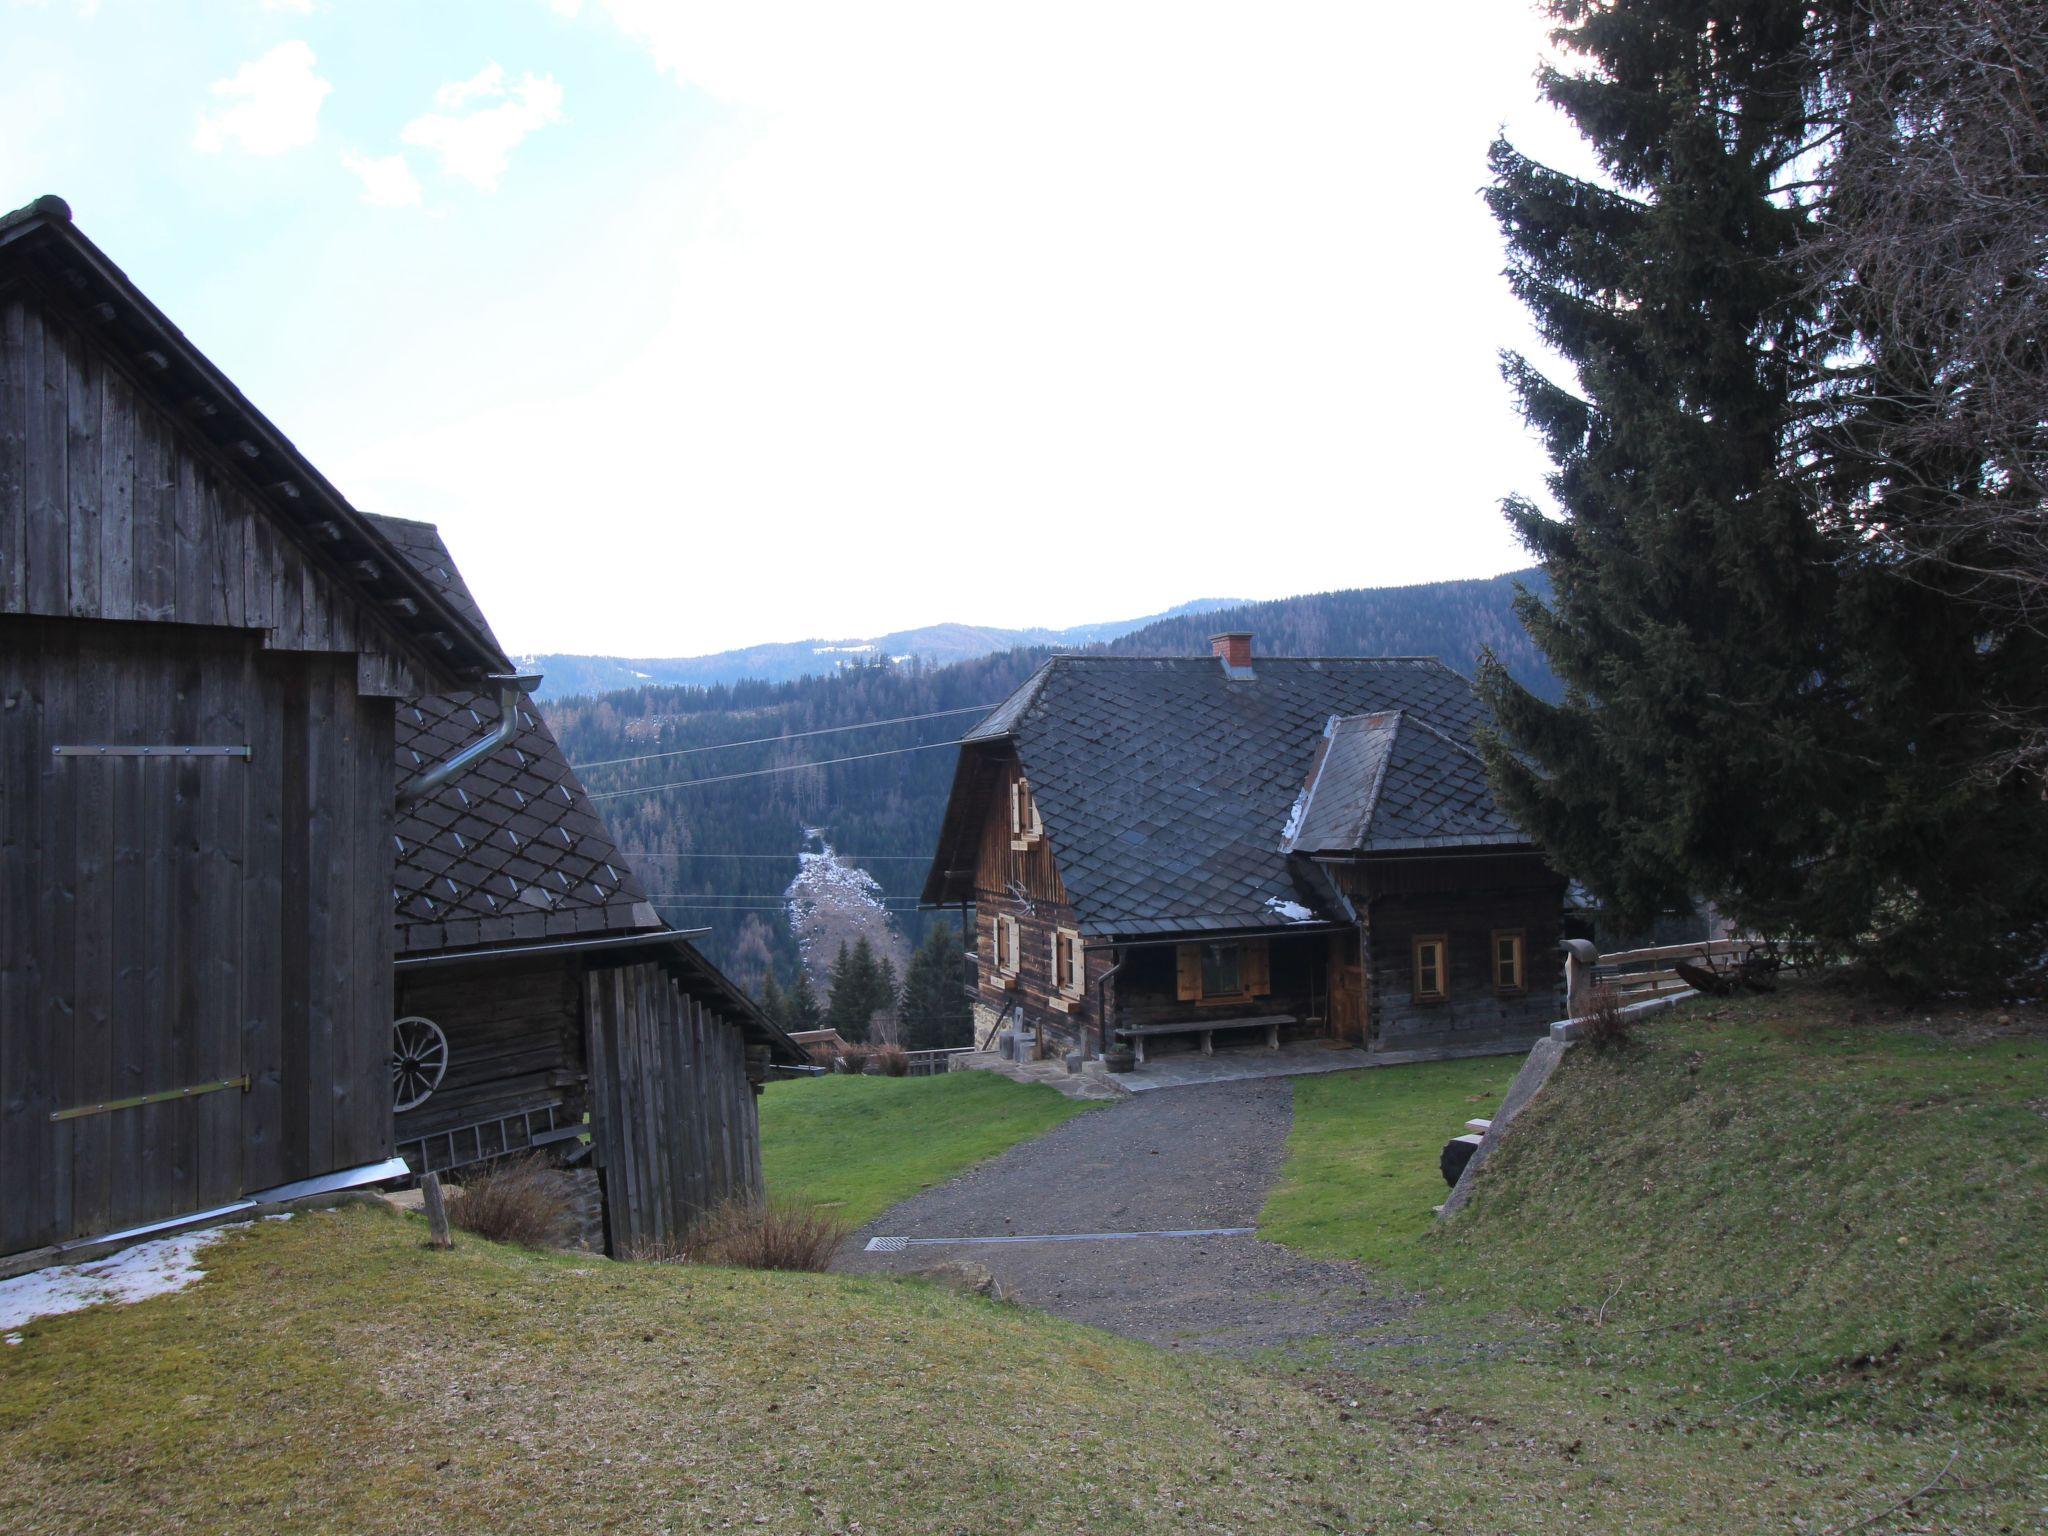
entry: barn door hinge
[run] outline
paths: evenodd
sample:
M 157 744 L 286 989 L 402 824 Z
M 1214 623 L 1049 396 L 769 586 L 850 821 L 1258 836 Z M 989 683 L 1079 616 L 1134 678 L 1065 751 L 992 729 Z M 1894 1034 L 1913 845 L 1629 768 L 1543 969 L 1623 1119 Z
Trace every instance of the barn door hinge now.
M 54 757 L 148 757 L 170 758 L 215 757 L 251 759 L 251 748 L 246 745 L 171 745 L 58 745 L 51 749 Z
M 52 1111 L 47 1118 L 52 1122 L 66 1121 L 129 1108 L 192 1098 L 229 1089 L 239 1089 L 246 1093 L 250 1088 L 250 1077 L 244 1075 L 238 1077 L 115 1100 Z

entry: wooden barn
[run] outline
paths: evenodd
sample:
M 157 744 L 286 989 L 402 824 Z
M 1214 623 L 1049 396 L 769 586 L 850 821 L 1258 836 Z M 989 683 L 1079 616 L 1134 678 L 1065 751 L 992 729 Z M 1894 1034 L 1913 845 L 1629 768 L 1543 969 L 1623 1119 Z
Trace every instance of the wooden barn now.
M 74 225 L 65 204 L 50 197 L 0 219 L 0 1255 L 15 1256 L 227 1207 L 315 1179 L 336 1186 L 390 1176 L 394 716 L 397 700 L 448 689 L 487 689 L 511 667 L 488 632 L 420 575 Z
M 501 741 L 498 697 L 464 690 L 424 695 L 399 704 L 395 742 L 400 808 L 395 840 L 396 978 L 391 1067 L 397 1149 L 414 1171 L 459 1169 L 530 1149 L 598 1172 L 607 1246 L 616 1255 L 679 1235 L 693 1218 L 725 1198 L 762 1193 L 755 1095 L 771 1061 L 801 1065 L 807 1058 L 755 1004 L 658 917 L 533 702 L 517 698 Z M 380 516 L 371 520 L 450 606 L 488 634 L 488 627 L 435 528 Z M 488 748 L 454 774 L 422 778 L 480 738 Z
M 1123 1046 L 1136 1053 L 1327 1039 L 1376 1050 L 1477 1051 L 1534 1038 L 1561 1010 L 1564 880 L 1495 804 L 1473 741 L 1485 713 L 1470 682 L 1432 658 L 1254 658 L 1249 634 L 1218 635 L 1211 658 L 1056 657 L 964 737 L 925 903 L 974 909 L 977 1039 L 1005 1038 L 1025 1054 L 1082 1060 Z

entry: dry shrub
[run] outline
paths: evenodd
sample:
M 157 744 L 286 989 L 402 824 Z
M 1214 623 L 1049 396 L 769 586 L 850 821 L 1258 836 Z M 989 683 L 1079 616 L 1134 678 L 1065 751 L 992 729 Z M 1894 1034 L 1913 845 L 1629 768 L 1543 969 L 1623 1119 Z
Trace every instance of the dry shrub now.
M 828 1071 L 832 1070 L 838 1058 L 836 1049 L 828 1042 L 821 1042 L 810 1045 L 807 1049 L 807 1055 L 811 1063 Z
M 869 1055 L 873 1070 L 883 1075 L 894 1077 L 903 1077 L 909 1075 L 911 1065 L 908 1051 L 899 1044 L 885 1044 L 873 1050 Z
M 481 1237 L 533 1247 L 555 1246 L 563 1241 L 568 1233 L 572 1211 L 568 1192 L 543 1158 L 532 1156 L 499 1164 L 489 1172 L 464 1182 L 460 1198 L 449 1202 L 447 1209 L 451 1224 Z
M 873 1053 L 866 1047 L 861 1045 L 847 1044 L 840 1052 L 838 1060 L 840 1070 L 851 1075 L 861 1075 L 867 1071 Z
M 851 1231 L 851 1225 L 806 1201 L 731 1198 L 698 1221 L 680 1244 L 670 1241 L 642 1244 L 632 1256 L 651 1262 L 683 1262 L 731 1267 L 822 1272 Z
M 1575 1005 L 1574 1017 L 1580 1027 L 1580 1035 L 1595 1051 L 1604 1052 L 1624 1047 L 1633 1041 L 1634 1020 L 1624 1010 L 1620 995 L 1612 985 L 1599 983 L 1586 989 Z

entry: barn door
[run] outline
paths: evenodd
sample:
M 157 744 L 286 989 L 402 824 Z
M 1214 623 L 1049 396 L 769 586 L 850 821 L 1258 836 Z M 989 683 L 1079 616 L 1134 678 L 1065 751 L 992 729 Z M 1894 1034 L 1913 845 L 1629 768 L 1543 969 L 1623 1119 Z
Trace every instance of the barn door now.
M 7 648 L 0 679 L 7 790 L 4 818 L 11 890 L 2 898 L 7 951 L 6 1044 L 0 1051 L 1 1252 L 112 1231 L 230 1202 L 242 1193 L 244 884 L 250 782 L 250 664 L 246 646 L 187 633 L 170 645 L 133 625 L 114 635 L 49 624 Z

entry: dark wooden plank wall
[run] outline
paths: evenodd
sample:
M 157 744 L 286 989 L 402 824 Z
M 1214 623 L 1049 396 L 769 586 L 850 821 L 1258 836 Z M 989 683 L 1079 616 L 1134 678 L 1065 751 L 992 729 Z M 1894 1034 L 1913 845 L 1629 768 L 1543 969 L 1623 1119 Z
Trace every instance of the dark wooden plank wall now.
M 1125 1026 L 1290 1015 L 1298 1022 L 1283 1029 L 1283 1039 L 1316 1038 L 1329 1034 L 1329 937 L 1321 933 L 1298 935 L 1275 934 L 1265 940 L 1268 947 L 1268 989 L 1262 994 L 1246 998 L 1214 1001 L 1184 1000 L 1178 996 L 1177 945 L 1134 946 L 1126 951 L 1124 965 L 1114 980 L 1116 1025 Z M 1200 1048 L 1195 1036 L 1148 1039 L 1147 1056 Z M 1256 1034 L 1220 1038 L 1218 1044 L 1256 1044 Z
M 1563 990 L 1562 933 L 1564 882 L 1535 855 L 1392 860 L 1332 868 L 1367 920 L 1371 1044 L 1387 1049 L 1464 1045 L 1533 1036 L 1561 1015 Z M 1446 934 L 1450 952 L 1449 996 L 1440 1002 L 1417 1002 L 1413 996 L 1413 940 L 1427 934 Z M 1513 929 L 1524 932 L 1526 987 L 1521 994 L 1496 994 L 1491 973 L 1492 933 Z
M 483 958 L 466 964 L 399 971 L 394 1016 L 421 1015 L 438 1023 L 449 1043 L 449 1064 L 441 1086 L 418 1108 L 395 1117 L 395 1138 L 402 1153 L 415 1141 L 557 1105 L 556 1124 L 573 1124 L 585 1114 L 582 971 L 576 957 Z M 480 1154 L 474 1138 L 458 1143 L 456 1161 L 473 1154 L 487 1156 L 507 1150 L 485 1132 Z M 430 1166 L 451 1166 L 444 1154 L 429 1147 Z
M 360 656 L 354 681 L 360 692 L 382 697 L 412 696 L 428 689 L 385 627 L 347 587 L 333 579 L 246 489 L 215 449 L 162 411 L 118 363 L 21 288 L 0 295 L 0 613 L 204 625 L 262 631 L 266 648 Z
M 357 696 L 353 657 L 264 655 L 253 635 L 0 618 L 0 1122 L 0 1254 L 165 1218 L 290 1180 L 376 1160 L 389 1153 L 391 704 Z M 57 744 L 250 744 L 252 759 L 55 758 Z M 52 1123 L 51 1111 L 246 1075 L 252 1087 Z
M 608 1242 L 613 1256 L 627 1256 L 643 1246 L 678 1240 L 696 1218 L 730 1197 L 758 1198 L 763 1192 L 757 1110 L 742 1030 L 681 988 L 658 962 L 593 966 L 583 982 L 588 1023 L 591 1119 L 596 1160 L 604 1176 Z

